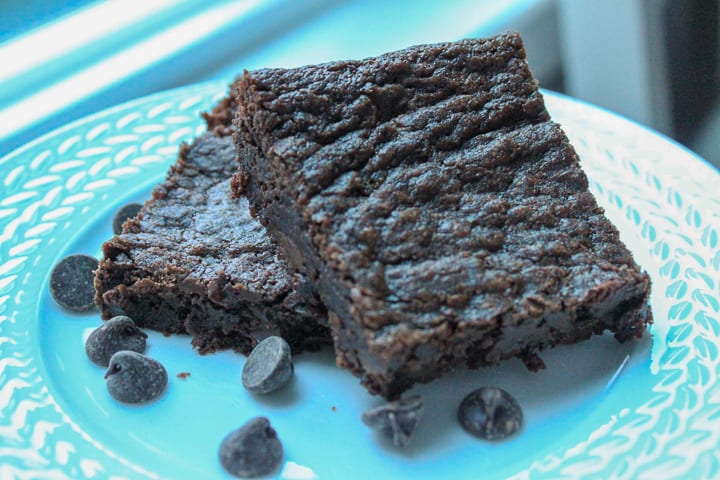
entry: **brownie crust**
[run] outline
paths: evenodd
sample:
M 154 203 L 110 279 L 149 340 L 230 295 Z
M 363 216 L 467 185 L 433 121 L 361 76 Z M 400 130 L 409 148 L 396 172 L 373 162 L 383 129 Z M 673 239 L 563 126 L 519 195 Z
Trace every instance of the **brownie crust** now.
M 236 152 L 230 133 L 228 109 L 235 104 L 225 99 L 206 118 L 210 129 L 191 144 L 181 146 L 178 160 L 135 218 L 124 223 L 123 232 L 103 245 L 104 256 L 95 277 L 96 301 L 104 320 L 120 314 L 129 315 L 138 325 L 168 333 L 187 333 L 193 336 L 192 343 L 202 354 L 228 347 L 247 355 L 258 341 L 270 334 L 280 335 L 288 342 L 295 353 L 331 342 L 325 310 L 303 275 L 289 272 L 285 261 L 261 224 L 252 218 L 246 198 L 231 198 L 230 178 L 237 167 Z
M 519 356 L 532 370 L 544 366 L 537 353 L 547 347 L 576 342 L 610 329 L 620 342 L 641 336 L 652 317 L 647 305 L 650 283 L 589 191 L 577 156 L 560 127 L 551 122 L 537 84 L 526 63 L 522 40 L 514 33 L 491 38 L 413 47 L 373 58 L 288 69 L 265 69 L 245 73 L 237 85 L 236 143 L 246 150 L 232 188 L 249 198 L 251 205 L 296 270 L 308 278 L 329 309 L 338 365 L 352 370 L 370 391 L 394 399 L 417 382 L 426 382 L 459 364 L 475 368 Z

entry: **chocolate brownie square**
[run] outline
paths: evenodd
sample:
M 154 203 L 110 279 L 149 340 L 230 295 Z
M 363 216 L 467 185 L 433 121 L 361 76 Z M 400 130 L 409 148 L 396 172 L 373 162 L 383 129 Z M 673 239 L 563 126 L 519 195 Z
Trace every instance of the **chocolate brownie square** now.
M 324 309 L 302 274 L 288 272 L 284 259 L 262 225 L 250 215 L 246 198 L 231 198 L 230 178 L 237 167 L 237 153 L 232 141 L 230 121 L 235 103 L 226 98 L 206 118 L 209 130 L 191 144 L 182 146 L 176 164 L 172 166 L 164 183 L 160 184 L 135 218 L 124 223 L 123 232 L 102 245 L 104 256 L 95 277 L 96 301 L 104 319 L 121 314 L 129 315 L 138 325 L 168 333 L 188 333 L 193 336 L 192 343 L 202 353 L 229 347 L 247 355 L 257 341 L 270 334 L 282 335 L 296 352 L 331 342 Z
M 577 155 L 561 128 L 551 121 L 537 83 L 527 65 L 521 37 L 514 33 L 494 37 L 414 47 L 359 61 L 343 61 L 291 69 L 264 69 L 245 73 L 237 87 L 236 142 L 245 148 L 253 144 L 256 150 L 241 157 L 242 170 L 234 179 L 234 191 L 247 195 L 255 212 L 287 255 L 292 265 L 312 282 L 329 310 L 338 364 L 353 371 L 370 391 L 394 399 L 416 382 L 426 382 L 459 365 L 476 367 L 519 356 L 532 370 L 543 367 L 537 353 L 547 347 L 576 342 L 609 329 L 620 342 L 642 335 L 652 316 L 647 304 L 650 283 L 591 194 Z

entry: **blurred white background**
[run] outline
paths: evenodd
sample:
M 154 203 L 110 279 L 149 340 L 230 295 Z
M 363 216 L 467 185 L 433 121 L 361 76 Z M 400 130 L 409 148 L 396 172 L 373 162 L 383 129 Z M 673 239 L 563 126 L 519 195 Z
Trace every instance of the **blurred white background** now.
M 95 1 L 1 0 L 0 11 L 0 156 L 59 125 L 102 109 L 150 93 L 202 81 L 215 80 L 230 82 L 241 70 L 270 66 L 290 66 L 348 58 L 359 58 L 416 44 L 490 35 L 512 28 L 524 36 L 530 64 L 544 88 L 559 91 L 615 111 L 668 135 L 720 167 L 720 129 L 718 28 L 720 15 L 719 0 L 393 0 L 248 0 L 226 1 L 177 0 L 135 0 Z

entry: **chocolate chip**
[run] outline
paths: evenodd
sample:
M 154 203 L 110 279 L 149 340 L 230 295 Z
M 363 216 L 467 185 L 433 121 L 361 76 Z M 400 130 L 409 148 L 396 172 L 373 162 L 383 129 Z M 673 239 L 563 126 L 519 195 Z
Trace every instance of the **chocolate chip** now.
M 86 353 L 89 359 L 94 363 L 100 366 L 107 367 L 111 357 L 114 353 L 124 350 L 128 350 L 140 353 L 145 353 L 147 335 L 143 330 L 136 326 L 132 319 L 126 316 L 116 316 L 106 322 L 91 333 L 88 338 L 85 345 Z
M 287 384 L 292 377 L 294 370 L 291 358 L 291 349 L 285 340 L 277 336 L 270 336 L 256 345 L 246 360 L 242 373 L 242 382 L 244 387 L 252 393 L 265 394 L 278 389 Z
M 98 267 L 98 260 L 90 256 L 82 254 L 75 254 L 64 258 L 53 269 L 50 279 L 50 293 L 54 300 L 61 306 L 69 310 L 81 312 L 91 310 L 94 306 L 95 291 L 94 286 L 94 272 Z
M 124 403 L 143 403 L 156 399 L 164 392 L 168 382 L 168 375 L 162 364 L 155 360 L 133 351 L 121 351 L 114 354 L 110 359 L 108 368 L 105 374 L 108 391 L 113 398 Z
M 499 440 L 511 435 L 521 428 L 523 420 L 523 413 L 518 403 L 507 391 L 494 387 L 483 387 L 472 392 L 464 398 L 458 409 L 458 419 L 462 427 L 470 434 L 488 440 Z
M 134 218 L 142 207 L 141 204 L 134 203 L 130 203 L 120 208 L 115 214 L 112 221 L 112 225 L 113 231 L 116 235 L 122 233 L 122 225 L 126 220 Z
M 239 477 L 247 478 L 268 475 L 277 469 L 282 461 L 284 453 L 282 444 L 267 418 L 263 417 L 255 417 L 240 428 L 227 435 L 220 445 L 219 454 L 220 463 L 229 474 Z
M 423 403 L 421 397 L 416 395 L 376 407 L 367 411 L 362 414 L 362 421 L 368 426 L 380 432 L 387 437 L 392 439 L 394 445 L 401 448 L 406 447 L 409 442 L 411 436 L 419 421 L 423 411 Z

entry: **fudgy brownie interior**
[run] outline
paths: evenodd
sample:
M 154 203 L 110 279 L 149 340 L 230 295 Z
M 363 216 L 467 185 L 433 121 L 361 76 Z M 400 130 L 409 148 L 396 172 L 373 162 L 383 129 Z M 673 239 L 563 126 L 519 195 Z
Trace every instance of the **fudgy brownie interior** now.
M 641 336 L 652 316 L 647 305 L 650 283 L 589 191 L 577 156 L 560 127 L 551 122 L 537 84 L 528 67 L 522 42 L 516 33 L 491 38 L 413 47 L 360 61 L 346 61 L 288 69 L 263 69 L 246 73 L 237 86 L 236 143 L 246 151 L 233 184 L 236 193 L 247 195 L 253 208 L 296 269 L 308 278 L 329 309 L 338 364 L 353 371 L 370 391 L 393 399 L 415 383 L 429 381 L 456 365 L 480 366 L 519 356 L 532 370 L 543 367 L 537 353 L 546 347 L 576 342 L 610 329 L 619 341 Z
M 325 310 L 302 274 L 289 272 L 284 259 L 262 225 L 252 218 L 245 198 L 231 198 L 230 180 L 237 167 L 237 154 L 230 135 L 233 101 L 225 98 L 206 118 L 209 130 L 189 145 L 183 145 L 176 163 L 136 217 L 123 225 L 123 232 L 102 245 L 104 256 L 95 277 L 96 301 L 104 319 L 120 314 L 128 315 L 140 326 L 171 333 L 188 333 L 193 335 L 192 344 L 203 353 L 223 348 L 232 348 L 247 355 L 258 340 L 275 333 L 286 339 L 295 353 L 331 342 Z

